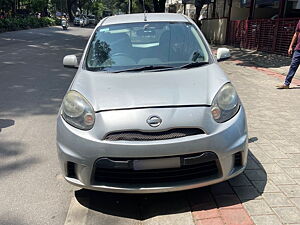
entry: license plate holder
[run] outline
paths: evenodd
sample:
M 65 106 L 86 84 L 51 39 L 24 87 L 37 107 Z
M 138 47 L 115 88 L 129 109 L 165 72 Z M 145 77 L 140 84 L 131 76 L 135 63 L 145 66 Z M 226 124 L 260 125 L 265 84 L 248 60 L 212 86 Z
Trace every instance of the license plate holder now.
M 180 157 L 169 157 L 171 158 L 167 158 L 149 159 L 137 160 L 133 160 L 133 170 L 148 170 L 161 169 L 176 168 L 180 168 L 181 164 L 180 161 Z

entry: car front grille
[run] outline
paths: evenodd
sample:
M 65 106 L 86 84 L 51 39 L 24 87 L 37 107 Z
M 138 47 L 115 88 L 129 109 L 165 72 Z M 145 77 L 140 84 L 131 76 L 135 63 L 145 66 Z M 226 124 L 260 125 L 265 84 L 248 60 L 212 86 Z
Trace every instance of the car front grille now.
M 134 170 L 130 168 L 125 169 L 119 168 L 102 168 L 95 163 L 94 173 L 92 181 L 94 183 L 110 183 L 137 184 L 152 184 L 166 182 L 175 182 L 205 178 L 209 178 L 214 179 L 220 177 L 220 172 L 218 168 L 218 158 L 214 153 L 210 153 L 209 157 L 206 156 L 202 157 L 202 162 L 192 161 L 189 162 L 185 165 L 183 165 L 179 168 L 159 169 L 143 170 Z M 123 159 L 123 162 L 131 164 L 133 159 Z M 121 163 L 122 159 L 116 159 L 116 162 Z M 184 157 L 180 157 L 182 162 L 184 162 Z
M 156 132 L 152 132 L 132 131 L 125 131 L 109 133 L 109 134 L 105 136 L 103 140 L 112 141 L 148 141 L 163 140 L 172 139 L 190 136 L 195 135 L 203 134 L 206 133 L 202 130 L 197 128 L 175 128 L 177 129 L 166 130 L 168 131 Z

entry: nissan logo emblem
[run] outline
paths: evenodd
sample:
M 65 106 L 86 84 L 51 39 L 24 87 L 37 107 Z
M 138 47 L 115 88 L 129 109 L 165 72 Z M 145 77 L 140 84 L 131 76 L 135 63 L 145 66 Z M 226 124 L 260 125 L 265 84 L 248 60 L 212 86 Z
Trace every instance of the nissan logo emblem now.
M 152 127 L 157 127 L 162 123 L 162 119 L 160 117 L 156 116 L 150 116 L 147 120 L 146 122 Z

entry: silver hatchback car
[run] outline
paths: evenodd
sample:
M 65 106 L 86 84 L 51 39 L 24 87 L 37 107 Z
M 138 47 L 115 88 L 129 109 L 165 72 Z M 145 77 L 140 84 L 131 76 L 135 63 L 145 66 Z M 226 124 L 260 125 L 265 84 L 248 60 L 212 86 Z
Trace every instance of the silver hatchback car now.
M 80 187 L 102 191 L 130 193 L 147 193 L 177 191 L 205 186 L 221 182 L 236 176 L 245 169 L 248 151 L 248 139 L 246 119 L 244 109 L 233 85 L 217 64 L 217 59 L 223 59 L 229 56 L 229 50 L 219 49 L 217 58 L 212 55 L 209 46 L 201 32 L 191 19 L 179 14 L 133 14 L 108 17 L 100 21 L 90 38 L 79 65 L 76 56 L 72 55 L 64 57 L 64 66 L 78 67 L 77 73 L 62 103 L 57 120 L 57 140 L 58 154 L 64 177 L 69 182 Z

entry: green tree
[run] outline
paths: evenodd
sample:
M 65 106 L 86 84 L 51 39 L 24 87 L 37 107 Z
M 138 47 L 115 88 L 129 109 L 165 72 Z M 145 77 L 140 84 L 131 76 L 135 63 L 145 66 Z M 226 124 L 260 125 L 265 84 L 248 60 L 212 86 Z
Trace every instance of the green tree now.
M 15 11 L 16 6 L 15 4 L 15 0 L 0 0 L 0 12 L 2 11 L 6 13 L 9 12 Z
M 31 3 L 30 7 L 32 12 L 35 13 L 40 12 L 44 12 L 44 14 L 47 14 L 48 4 L 48 0 L 32 0 Z

